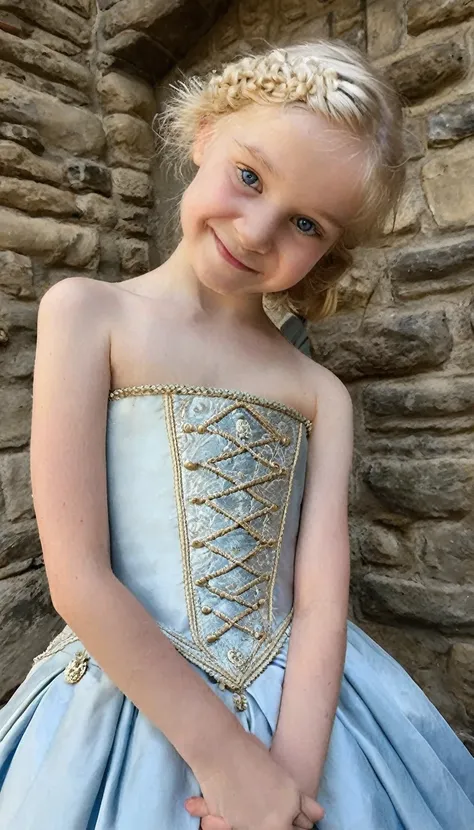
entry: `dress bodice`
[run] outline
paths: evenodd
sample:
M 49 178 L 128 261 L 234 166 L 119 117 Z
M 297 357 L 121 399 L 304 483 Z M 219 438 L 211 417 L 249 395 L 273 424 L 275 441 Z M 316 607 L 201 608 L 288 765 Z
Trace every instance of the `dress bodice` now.
M 143 386 L 114 390 L 109 397 L 106 437 L 107 484 L 111 566 L 116 576 L 137 597 L 180 653 L 236 695 L 236 706 L 246 687 L 265 669 L 279 650 L 289 630 L 292 615 L 294 558 L 303 494 L 310 422 L 300 413 L 282 404 L 239 392 L 199 387 L 167 386 Z M 53 651 L 75 635 L 67 628 L 51 646 Z
M 118 578 L 135 594 L 181 653 L 231 690 L 243 690 L 263 670 L 279 648 L 289 626 L 292 610 L 294 557 L 304 483 L 309 423 L 301 414 L 281 404 L 237 392 L 185 387 L 137 387 L 111 392 L 107 429 L 107 463 L 110 539 L 112 567 Z

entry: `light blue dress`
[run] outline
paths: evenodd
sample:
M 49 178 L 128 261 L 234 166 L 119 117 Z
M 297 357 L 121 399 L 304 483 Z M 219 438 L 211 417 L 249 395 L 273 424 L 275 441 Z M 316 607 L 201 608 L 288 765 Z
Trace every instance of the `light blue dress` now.
M 294 557 L 304 485 L 310 423 L 299 413 L 277 403 L 237 392 L 191 387 L 136 387 L 110 393 L 107 429 L 107 468 L 112 570 L 154 617 L 158 626 L 247 729 L 270 746 L 277 721 L 291 627 Z M 37 659 L 22 685 L 0 713 L 0 826 L 2 830 L 197 830 L 199 822 L 184 810 L 184 798 L 199 793 L 199 786 L 187 765 L 159 730 L 118 690 L 68 627 Z M 327 813 L 318 830 L 474 830 L 474 759 L 431 703 L 396 661 L 352 623 L 348 623 L 348 644 L 341 691 L 319 795 Z

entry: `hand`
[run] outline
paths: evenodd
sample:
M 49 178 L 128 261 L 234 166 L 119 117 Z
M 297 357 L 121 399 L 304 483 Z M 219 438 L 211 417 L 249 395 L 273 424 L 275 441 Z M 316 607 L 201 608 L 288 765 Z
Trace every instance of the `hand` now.
M 324 810 L 316 801 L 300 792 L 292 778 L 273 759 L 265 746 L 253 735 L 244 732 L 221 759 L 219 767 L 204 771 L 194 770 L 201 787 L 202 797 L 188 799 L 184 805 L 191 815 L 201 818 L 201 830 L 280 830 L 291 830 L 294 826 L 309 830 L 324 816 Z
M 201 818 L 200 826 L 201 830 L 234 830 L 223 818 L 210 814 L 205 801 L 203 797 L 191 797 L 185 801 L 185 808 L 192 816 Z M 314 821 L 310 820 L 302 810 L 295 819 L 293 823 L 294 827 L 310 830 L 314 827 Z M 321 814 L 318 820 L 324 817 L 324 811 L 321 807 Z

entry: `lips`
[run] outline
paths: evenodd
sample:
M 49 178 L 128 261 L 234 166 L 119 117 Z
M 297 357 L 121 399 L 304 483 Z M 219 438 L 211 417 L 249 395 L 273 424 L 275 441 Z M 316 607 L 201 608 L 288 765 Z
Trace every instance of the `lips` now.
M 237 269 L 246 271 L 251 272 L 255 270 L 247 266 L 239 260 L 233 256 L 230 252 L 221 241 L 214 230 L 213 232 L 216 242 L 216 246 L 219 252 L 223 259 Z

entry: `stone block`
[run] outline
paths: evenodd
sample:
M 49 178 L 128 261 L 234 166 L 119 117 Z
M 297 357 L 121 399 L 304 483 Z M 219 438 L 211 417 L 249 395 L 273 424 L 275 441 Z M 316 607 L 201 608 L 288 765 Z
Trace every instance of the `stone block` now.
M 474 96 L 468 95 L 444 106 L 435 112 L 428 116 L 427 123 L 428 144 L 432 147 L 437 147 L 456 142 L 474 135 Z
M 0 75 L 4 80 L 8 80 L 16 83 L 32 91 L 38 92 L 58 100 L 68 105 L 83 107 L 90 107 L 91 103 L 89 95 L 72 86 L 60 83 L 43 77 L 33 71 L 27 71 L 23 66 L 9 62 L 0 59 Z
M 0 177 L 0 204 L 9 207 L 21 210 L 31 214 L 37 213 L 76 218 L 80 216 L 74 195 L 67 191 L 56 188 L 46 184 L 8 177 Z
M 37 130 L 23 125 L 4 122 L 0 124 L 0 139 L 13 141 L 25 147 L 32 152 L 38 155 L 42 155 L 44 151 L 44 145 Z
M 88 90 L 92 81 L 92 77 L 88 69 L 77 62 L 46 47 L 31 40 L 24 40 L 0 30 L 0 57 L 8 61 L 19 64 L 34 71 L 39 70 L 40 74 L 55 80 L 70 84 L 79 88 Z
M 0 77 L 0 119 L 35 127 L 43 140 L 77 155 L 83 154 L 93 156 L 100 155 L 104 147 L 105 137 L 100 119 L 91 112 L 77 107 L 65 104 L 51 96 L 24 87 L 14 81 Z
M 32 38 L 35 42 L 55 51 L 68 56 L 76 56 L 80 61 L 83 51 L 82 47 L 67 40 L 42 29 L 37 28 L 33 28 L 31 35 Z
M 34 218 L 25 216 L 6 209 L 0 208 L 0 247 L 21 251 L 28 255 L 43 257 L 45 264 L 61 263 L 75 267 L 94 267 L 98 254 L 98 234 L 96 230 L 56 221 L 48 218 Z
M 362 609 L 369 616 L 379 620 L 389 622 L 395 618 L 404 622 L 434 625 L 447 632 L 455 632 L 467 629 L 474 630 L 474 592 L 471 586 L 443 585 L 434 581 L 419 582 L 412 580 L 402 579 L 375 573 L 364 575 L 360 585 L 359 595 Z
M 2 403 L 2 417 L 0 423 L 0 449 L 7 449 L 25 446 L 29 442 L 31 418 L 31 390 L 19 386 L 7 385 L 0 389 L 0 396 Z
M 408 176 L 397 208 L 396 214 L 394 218 L 389 216 L 386 221 L 383 231 L 384 235 L 406 233 L 418 231 L 420 227 L 421 214 L 426 210 L 426 205 L 419 182 L 418 172 Z
M 472 186 L 474 179 L 474 142 L 465 142 L 443 152 L 439 152 L 425 163 L 422 170 L 423 185 L 428 203 L 436 224 L 443 229 L 451 228 L 456 229 L 474 226 L 474 190 Z
M 111 228 L 115 226 L 117 221 L 117 209 L 113 201 L 110 199 L 95 193 L 79 194 L 76 199 L 77 206 L 81 214 L 82 220 L 93 224 L 97 224 L 104 227 Z
M 139 117 L 150 124 L 156 112 L 156 104 L 152 86 L 144 81 L 119 72 L 110 72 L 100 78 L 97 84 L 97 89 L 104 112 L 108 114 L 119 113 L 125 113 Z
M 365 522 L 356 530 L 356 545 L 361 560 L 366 563 L 400 568 L 411 564 L 412 557 L 400 534 L 381 525 Z
M 152 129 L 144 121 L 124 113 L 119 113 L 106 116 L 103 122 L 108 147 L 107 158 L 110 165 L 129 167 L 146 172 L 150 171 L 151 163 L 155 152 Z
M 173 59 L 156 41 L 144 33 L 133 30 L 126 30 L 107 40 L 103 47 L 105 53 L 116 58 L 119 64 L 117 67 L 113 66 L 111 68 L 121 69 L 120 63 L 124 63 L 144 74 L 148 79 L 155 80 L 162 77 L 169 71 L 173 64 Z
M 454 694 L 462 700 L 466 707 L 468 715 L 474 725 L 474 643 L 468 643 L 458 642 L 453 644 L 450 655 L 449 662 L 449 668 L 451 683 Z
M 122 270 L 129 274 L 139 275 L 147 272 L 150 268 L 149 257 L 149 243 L 143 240 L 126 238 L 124 239 L 119 239 L 119 243 L 120 258 Z
M 474 465 L 470 462 L 458 459 L 445 459 L 440 458 L 429 460 L 372 460 L 366 463 L 362 471 L 362 479 L 381 503 L 391 511 L 423 518 L 447 518 L 466 514 L 471 510 L 474 496 Z
M 61 184 L 65 181 L 63 165 L 48 159 L 40 158 L 25 147 L 11 141 L 0 141 L 0 174 L 7 176 L 26 178 L 57 185 Z
M 413 380 L 369 383 L 364 387 L 362 399 L 365 413 L 369 416 L 369 421 L 374 415 L 378 418 L 430 418 L 449 415 L 474 414 L 474 377 L 446 376 L 439 378 L 420 378 Z
M 44 568 L 40 568 L 0 581 L 0 647 L 1 661 L 0 700 L 5 700 L 8 696 L 21 682 L 31 667 L 33 658 L 42 651 L 64 624 L 57 615 L 52 606 Z
M 471 523 L 462 523 L 458 521 L 446 522 L 435 521 L 419 527 L 418 548 L 422 557 L 423 571 L 430 578 L 458 584 L 474 583 L 474 531 Z
M 145 33 L 156 41 L 165 51 L 176 59 L 186 54 L 189 50 L 212 25 L 213 19 L 207 10 L 195 0 L 128 0 L 120 0 L 102 15 L 102 32 L 106 38 L 111 38 L 130 30 Z
M 87 159 L 75 159 L 67 162 L 65 168 L 66 178 L 69 185 L 74 191 L 93 190 L 108 196 L 112 193 L 112 181 L 110 171 L 105 165 L 94 162 Z
M 404 126 L 404 137 L 405 159 L 407 162 L 421 158 L 425 154 L 426 148 L 426 132 L 424 120 L 416 118 L 411 118 L 405 115 Z
M 389 261 L 389 271 L 391 276 L 393 292 L 400 299 L 425 296 L 431 296 L 435 293 L 462 289 L 472 285 L 474 262 L 474 239 L 464 235 L 451 237 L 428 247 L 415 247 L 397 251 Z
M 128 235 L 148 235 L 149 229 L 150 213 L 148 208 L 139 206 L 132 203 L 119 200 L 118 208 L 119 212 L 119 217 L 117 225 L 117 230 Z
M 365 52 L 367 47 L 366 19 L 365 14 L 360 13 L 348 18 L 343 14 L 339 16 L 337 8 L 333 14 L 332 31 L 335 38 L 343 41 L 349 45 Z
M 466 19 L 474 13 L 474 8 L 471 0 L 435 0 L 408 0 L 407 7 L 407 25 L 409 34 L 417 34 L 430 28 L 436 26 L 453 24 Z
M 145 173 L 124 168 L 115 168 L 111 170 L 114 194 L 127 201 L 133 202 L 137 204 L 150 205 L 152 202 L 152 195 L 151 182 L 149 176 Z
M 75 13 L 80 15 L 86 19 L 90 18 L 91 8 L 91 0 L 55 0 L 55 2 L 61 4 L 59 5 L 65 6 Z
M 452 347 L 452 339 L 444 312 L 439 310 L 404 313 L 387 311 L 369 320 L 356 313 L 336 316 L 307 326 L 316 359 L 345 381 L 350 381 L 367 376 L 403 375 L 407 373 L 441 365 L 449 357 Z
M 4 497 L 6 518 L 13 522 L 21 519 L 34 518 L 34 512 L 31 489 L 29 462 L 29 452 L 23 452 L 4 455 L 0 458 L 0 480 Z
M 426 44 L 414 51 L 398 57 L 390 64 L 384 67 L 385 73 L 395 86 L 404 99 L 409 103 L 416 102 L 441 90 L 446 84 L 451 83 L 465 75 L 468 64 L 468 55 L 464 43 L 459 39 L 451 39 L 438 43 Z
M 399 48 L 403 31 L 403 11 L 399 0 L 369 0 L 366 11 L 367 29 L 367 51 L 371 60 L 391 54 Z
M 33 284 L 33 275 L 31 259 L 16 252 L 5 250 L 0 252 L 0 290 L 12 296 L 17 296 L 21 295 L 23 291 L 29 292 L 32 288 Z
M 34 27 L 26 21 L 19 18 L 15 15 L 2 9 L 0 17 L 0 29 L 22 38 L 27 38 L 31 36 Z
M 50 0 L 1 0 L 1 9 L 10 10 L 35 23 L 42 28 L 72 41 L 82 47 L 86 47 L 89 43 L 91 32 L 91 24 L 78 15 Z

